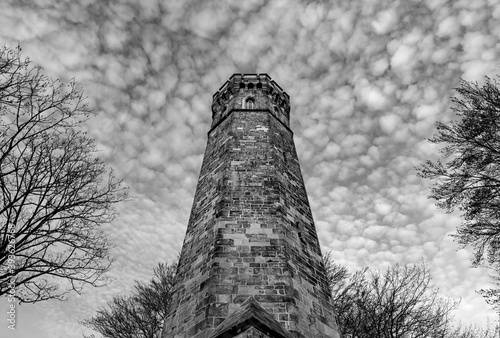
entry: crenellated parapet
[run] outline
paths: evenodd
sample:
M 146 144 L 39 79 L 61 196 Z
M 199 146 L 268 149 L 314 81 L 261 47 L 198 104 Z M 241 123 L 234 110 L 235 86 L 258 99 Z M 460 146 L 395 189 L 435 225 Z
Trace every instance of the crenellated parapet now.
M 233 74 L 229 80 L 213 95 L 212 110 L 212 127 L 216 126 L 219 122 L 228 116 L 233 110 L 267 110 L 282 123 L 289 128 L 290 108 L 290 97 L 268 74 Z

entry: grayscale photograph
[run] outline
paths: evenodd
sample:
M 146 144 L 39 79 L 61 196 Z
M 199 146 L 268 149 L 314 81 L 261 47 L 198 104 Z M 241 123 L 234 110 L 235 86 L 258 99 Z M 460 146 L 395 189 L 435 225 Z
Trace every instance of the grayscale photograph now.
M 0 337 L 15 338 L 500 338 L 500 0 L 247 0 L 1 0 L 0 13 Z

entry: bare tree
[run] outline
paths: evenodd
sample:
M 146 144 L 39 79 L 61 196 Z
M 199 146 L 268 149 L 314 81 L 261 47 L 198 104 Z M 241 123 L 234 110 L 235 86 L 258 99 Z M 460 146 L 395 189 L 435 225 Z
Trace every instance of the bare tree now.
M 500 337 L 500 265 L 497 263 L 490 267 L 493 274 L 490 274 L 490 279 L 491 277 L 494 287 L 495 288 L 483 289 L 477 290 L 477 293 L 481 295 L 485 298 L 486 303 L 492 306 L 493 310 L 497 311 L 497 324 L 496 329 L 498 332 L 498 337 Z
M 485 329 L 472 325 L 466 326 L 467 327 L 462 326 L 452 329 L 451 328 L 445 338 L 497 338 L 499 335 L 498 327 L 495 327 L 488 323 Z
M 332 256 L 331 251 L 323 255 L 323 261 L 325 265 L 328 284 L 333 293 L 336 294 L 336 290 L 344 287 L 349 274 L 347 267 L 341 265 L 335 262 Z
M 166 264 L 160 263 L 154 270 L 154 277 L 146 284 L 139 282 L 136 283 L 134 293 L 130 296 L 120 296 L 114 297 L 112 301 L 108 302 L 109 309 L 99 309 L 97 313 L 94 317 L 82 321 L 82 324 L 100 333 L 105 337 L 120 338 L 160 338 L 164 320 L 166 316 L 171 297 L 171 291 L 174 282 L 176 269 L 176 264 Z
M 91 114 L 82 91 L 73 82 L 65 85 L 42 74 L 42 69 L 31 64 L 29 59 L 21 59 L 20 48 L 12 49 L 3 46 L 0 50 L 0 271 L 0 295 L 8 294 L 22 302 L 35 302 L 53 298 L 64 299 L 71 290 L 80 292 L 85 284 L 102 285 L 105 281 L 102 275 L 110 268 L 109 245 L 105 236 L 99 229 L 99 225 L 110 222 L 114 216 L 112 205 L 127 198 L 127 192 L 115 178 L 104 162 L 96 157 L 95 142 L 84 133 L 81 126 Z
M 431 286 L 431 277 L 426 265 L 422 263 L 421 265 L 401 267 L 397 265 L 388 268 L 384 274 L 366 269 L 360 271 L 341 281 L 340 287 L 333 288 L 333 303 L 337 316 L 337 320 L 342 334 L 347 337 L 368 338 L 415 338 L 446 337 L 451 332 L 450 319 L 450 313 L 459 303 L 455 301 L 442 299 L 438 296 L 437 290 Z M 327 260 L 326 265 L 332 265 Z
M 448 161 L 444 163 L 429 161 L 419 168 L 419 175 L 434 181 L 430 196 L 437 201 L 437 206 L 449 212 L 459 209 L 464 220 L 454 236 L 460 244 L 474 248 L 473 265 L 488 265 L 496 271 L 497 276 L 500 275 L 500 131 L 500 80 L 487 78 L 483 85 L 462 80 L 459 87 L 455 89 L 459 95 L 453 99 L 452 108 L 458 118 L 446 124 L 437 122 L 437 132 L 429 142 L 445 146 L 441 149 L 442 158 Z M 497 289 L 488 289 L 479 291 L 494 308 L 498 312 L 500 308 L 498 284 L 498 277 L 493 277 Z
M 434 185 L 429 196 L 437 201 L 437 206 L 450 212 L 456 209 L 460 210 L 464 219 L 455 236 L 462 245 L 471 246 L 475 251 L 474 265 L 478 265 L 484 260 L 485 252 L 487 262 L 491 264 L 499 263 L 500 235 L 500 84 L 497 79 L 486 78 L 484 85 L 480 86 L 476 83 L 461 80 L 460 87 L 455 89 L 459 96 L 452 99 L 453 103 L 453 109 L 459 119 L 447 123 L 437 123 L 437 133 L 429 142 L 445 146 L 441 149 L 442 158 L 448 159 L 446 163 L 427 161 L 420 169 L 420 176 L 434 180 Z

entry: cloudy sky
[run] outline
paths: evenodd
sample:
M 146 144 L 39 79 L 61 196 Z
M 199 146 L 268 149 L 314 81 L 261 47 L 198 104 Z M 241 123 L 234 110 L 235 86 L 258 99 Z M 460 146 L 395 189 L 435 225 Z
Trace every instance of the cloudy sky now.
M 450 97 L 460 78 L 482 82 L 485 75 L 492 77 L 500 73 L 500 6 L 497 0 L 444 0 L 262 1 L 196 1 L 72 0 L 5 0 L 0 3 L 0 43 L 14 46 L 19 42 L 25 56 L 44 67 L 47 74 L 67 80 L 73 77 L 83 86 L 97 115 L 88 124 L 89 134 L 97 140 L 101 155 L 129 185 L 134 199 L 117 206 L 120 216 L 104 228 L 116 246 L 112 252 L 117 261 L 109 275 L 114 281 L 107 287 L 88 290 L 83 296 L 72 295 L 67 302 L 51 301 L 18 307 L 18 328 L 15 337 L 81 337 L 82 332 L 90 333 L 77 322 L 92 315 L 114 296 L 131 291 L 134 280 L 146 280 L 157 263 L 174 259 L 180 251 L 209 130 L 211 97 L 233 73 L 268 73 L 291 97 L 291 121 L 303 174 L 323 251 L 331 251 L 334 259 L 354 271 L 365 266 L 382 269 L 392 264 L 418 263 L 422 258 L 428 263 L 436 285 L 444 297 L 463 299 L 455 314 L 457 321 L 482 325 L 496 317 L 475 290 L 489 286 L 488 271 L 470 268 L 470 252 L 459 248 L 450 235 L 460 223 L 460 214 L 446 214 L 427 199 L 430 184 L 419 179 L 414 168 L 427 159 L 437 159 L 437 148 L 426 141 L 435 131 L 434 122 L 451 120 Z M 10 334 L 3 319 L 0 336 Z M 6 313 L 7 303 L 2 299 L 0 306 Z

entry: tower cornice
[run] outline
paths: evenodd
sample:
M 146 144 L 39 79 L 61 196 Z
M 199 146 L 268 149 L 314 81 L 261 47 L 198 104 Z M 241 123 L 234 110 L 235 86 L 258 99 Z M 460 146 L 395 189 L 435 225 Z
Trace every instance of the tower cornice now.
M 274 112 L 268 109 L 256 109 L 253 111 L 259 111 L 267 113 L 274 117 L 281 124 L 289 131 L 292 136 L 294 132 L 290 129 L 289 125 L 285 124 L 283 121 L 278 118 Z M 227 118 L 236 110 L 234 109 L 230 109 L 224 116 L 224 117 L 219 120 L 216 124 L 212 124 L 212 126 L 210 130 L 209 130 L 207 134 L 209 135 Z M 251 111 L 253 110 L 248 110 Z

